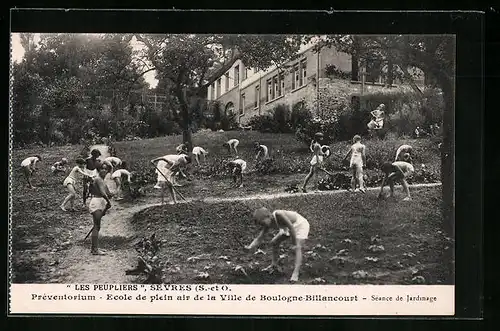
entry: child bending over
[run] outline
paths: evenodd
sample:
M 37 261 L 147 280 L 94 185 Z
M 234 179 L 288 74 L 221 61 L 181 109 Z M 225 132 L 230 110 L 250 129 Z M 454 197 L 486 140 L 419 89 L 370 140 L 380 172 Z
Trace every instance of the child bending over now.
M 37 169 L 36 167 L 36 163 L 42 160 L 40 156 L 36 155 L 37 156 L 29 157 L 27 158 L 22 161 L 21 166 L 22 171 L 27 181 L 30 188 L 34 188 L 34 187 L 31 182 L 31 178 L 33 174 Z
M 391 163 L 387 162 L 382 165 L 381 170 L 384 172 L 385 176 L 382 182 L 380 192 L 378 196 L 380 200 L 383 196 L 383 190 L 385 185 L 389 184 L 390 188 L 390 196 L 394 198 L 394 185 L 396 181 L 401 181 L 405 192 L 407 196 L 402 200 L 406 201 L 411 200 L 408 184 L 406 180 L 414 171 L 414 167 L 410 163 L 402 161 L 398 161 Z
M 62 158 L 61 160 L 56 162 L 51 166 L 51 170 L 52 174 L 56 174 L 59 172 L 64 172 L 66 171 L 66 167 L 65 166 L 68 162 L 66 158 Z
M 247 166 L 247 162 L 241 159 L 237 159 L 227 163 L 227 166 L 230 168 L 232 175 L 234 186 L 239 188 L 243 187 L 243 179 L 242 175 L 245 170 L 246 170 Z
M 268 147 L 264 145 L 262 145 L 258 142 L 255 142 L 254 144 L 254 148 L 257 153 L 255 159 L 256 160 L 258 160 L 260 156 L 263 159 L 267 159 L 269 155 L 268 154 Z
M 231 139 L 222 145 L 227 148 L 229 153 L 231 153 L 231 150 L 234 150 L 236 154 L 236 156 L 238 156 L 238 152 L 237 147 L 239 144 L 239 140 L 237 139 Z
M 263 271 L 270 271 L 279 270 L 278 264 L 279 252 L 279 246 L 286 239 L 290 238 L 295 250 L 295 266 L 290 281 L 294 282 L 298 281 L 300 268 L 302 263 L 302 248 L 306 239 L 308 238 L 309 230 L 309 223 L 306 218 L 294 211 L 282 210 L 276 210 L 271 213 L 267 208 L 260 208 L 255 211 L 253 215 L 255 223 L 263 228 L 251 244 L 245 247 L 246 250 L 251 250 L 257 247 L 262 241 L 265 234 L 272 229 L 280 230 L 270 242 L 273 246 L 272 259 L 272 264 Z

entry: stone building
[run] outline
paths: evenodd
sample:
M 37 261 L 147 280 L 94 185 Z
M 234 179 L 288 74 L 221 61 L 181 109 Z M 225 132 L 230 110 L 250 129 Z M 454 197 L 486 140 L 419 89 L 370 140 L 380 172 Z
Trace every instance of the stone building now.
M 324 93 L 330 95 L 338 93 L 342 97 L 346 97 L 360 93 L 362 76 L 359 71 L 359 63 L 353 63 L 351 54 L 336 51 L 334 48 L 323 48 L 318 52 L 313 51 L 314 42 L 302 47 L 295 59 L 279 67 L 274 66 L 264 71 L 246 67 L 237 54 L 236 56 L 212 76 L 207 87 L 207 101 L 219 101 L 227 114 L 233 114 L 237 115 L 238 122 L 244 125 L 255 115 L 264 115 L 280 104 L 288 105 L 290 109 L 298 102 L 302 101 L 306 103 L 309 109 L 318 113 L 321 112 L 320 95 Z M 365 94 L 385 88 L 386 84 L 383 71 L 376 75 L 370 75 L 372 81 L 363 83 Z M 335 68 L 336 76 L 332 74 L 332 68 Z M 395 79 L 394 84 L 400 83 Z

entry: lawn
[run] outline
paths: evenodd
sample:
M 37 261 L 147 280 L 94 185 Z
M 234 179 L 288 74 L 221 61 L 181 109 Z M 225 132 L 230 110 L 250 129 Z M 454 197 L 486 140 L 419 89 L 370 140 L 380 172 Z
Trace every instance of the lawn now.
M 70 166 L 74 165 L 74 160 L 79 156 L 83 146 L 75 145 L 43 148 L 17 149 L 13 151 L 11 158 L 13 167 L 11 175 L 12 185 L 12 236 L 14 280 L 20 282 L 49 281 L 59 271 L 53 260 L 63 259 L 69 242 L 73 242 L 75 229 L 89 228 L 91 221 L 86 209 L 81 205 L 80 210 L 70 214 L 63 213 L 58 207 L 67 193 L 62 185 L 65 175 L 61 174 L 55 176 L 50 173 L 50 165 L 64 157 L 70 159 Z M 210 153 L 207 163 L 201 170 L 191 166 L 192 181 L 185 184 L 180 190 L 188 198 L 245 196 L 251 194 L 283 192 L 286 186 L 299 184 L 303 179 L 307 170 L 310 155 L 306 146 L 298 142 L 292 134 L 270 134 L 237 131 L 220 133 L 210 132 L 201 132 L 194 135 L 194 144 L 205 147 Z M 115 143 L 117 156 L 128 162 L 129 168 L 137 174 L 139 185 L 143 186 L 143 196 L 134 201 L 124 202 L 120 204 L 140 204 L 151 198 L 156 199 L 158 192 L 152 188 L 156 180 L 154 170 L 149 162 L 152 158 L 175 152 L 175 148 L 181 141 L 181 136 L 169 136 L 159 138 Z M 423 139 L 413 140 L 366 141 L 369 159 L 392 158 L 399 144 L 409 143 L 417 150 L 416 162 L 426 163 L 429 169 L 439 173 L 439 158 L 437 149 L 432 142 Z M 231 138 L 240 139 L 240 156 L 248 161 L 250 173 L 245 176 L 245 186 L 240 189 L 231 188 L 231 181 L 220 167 L 222 160 L 231 158 L 221 144 Z M 278 172 L 264 175 L 252 171 L 254 168 L 252 144 L 257 140 L 270 148 L 270 153 L 277 165 Z M 39 153 L 42 158 L 39 169 L 34 175 L 33 183 L 37 188 L 32 190 L 27 188 L 19 170 L 22 159 Z M 349 144 L 345 142 L 339 142 L 332 146 L 333 153 L 347 151 Z M 332 158 L 328 161 L 331 168 L 341 168 Z M 313 179 L 310 184 L 311 188 L 315 187 L 317 180 Z M 367 169 L 368 174 L 377 172 L 373 169 Z M 370 157 L 370 150 L 374 150 L 376 155 Z M 310 198 L 300 198 L 306 201 Z
M 422 276 L 427 284 L 449 284 L 453 282 L 445 252 L 453 249 L 451 240 L 445 236 L 441 226 L 442 218 L 440 214 L 440 188 L 419 188 L 413 190 L 413 202 L 394 200 L 377 201 L 375 192 L 370 192 L 365 195 L 345 194 L 294 196 L 272 200 L 256 200 L 240 202 L 209 204 L 202 203 L 152 208 L 135 215 L 133 224 L 138 232 L 147 236 L 153 234 L 163 243 L 157 257 L 163 264 L 163 281 L 169 283 L 194 283 L 198 282 L 243 284 L 248 283 L 287 283 L 293 268 L 294 255 L 290 248 L 290 242 L 284 242 L 280 252 L 285 273 L 270 275 L 260 270 L 270 264 L 270 248 L 265 245 L 255 254 L 245 252 L 237 241 L 249 244 L 260 230 L 251 221 L 252 210 L 264 206 L 271 209 L 285 209 L 298 211 L 309 220 L 311 229 L 304 251 L 304 264 L 301 274 L 301 283 L 354 284 L 412 284 L 415 276 Z M 372 245 L 383 246 L 384 252 L 372 253 L 368 249 Z M 205 272 L 206 279 L 198 279 L 198 275 Z M 359 279 L 354 276 L 356 271 L 363 275 Z M 240 270 L 238 266 L 243 267 L 248 277 Z M 273 234 L 268 234 L 269 241 Z

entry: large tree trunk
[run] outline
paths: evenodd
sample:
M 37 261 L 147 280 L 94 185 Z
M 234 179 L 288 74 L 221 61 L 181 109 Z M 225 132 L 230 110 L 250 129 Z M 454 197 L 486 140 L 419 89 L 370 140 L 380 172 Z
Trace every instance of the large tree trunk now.
M 183 143 L 186 145 L 190 156 L 191 154 L 193 145 L 192 144 L 191 120 L 189 113 L 189 108 L 185 96 L 184 92 L 180 86 L 176 90 L 176 95 L 178 99 L 180 107 L 181 113 L 181 125 L 183 132 Z

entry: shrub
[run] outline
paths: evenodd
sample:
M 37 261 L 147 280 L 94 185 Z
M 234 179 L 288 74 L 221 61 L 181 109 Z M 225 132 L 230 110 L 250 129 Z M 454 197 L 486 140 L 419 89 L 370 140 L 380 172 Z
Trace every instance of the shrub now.
M 425 117 L 419 109 L 412 109 L 407 105 L 403 105 L 402 109 L 394 113 L 389 116 L 389 130 L 393 131 L 400 135 L 411 135 L 417 126 L 424 127 L 426 121 Z
M 291 115 L 290 110 L 288 106 L 283 104 L 275 106 L 271 112 L 273 120 L 276 126 L 275 127 L 273 133 L 287 133 L 292 132 L 292 128 L 290 123 L 291 119 Z
M 325 74 L 330 78 L 349 79 L 351 79 L 351 72 L 346 72 L 339 69 L 334 65 L 330 64 L 327 64 L 325 68 Z
M 295 104 L 292 108 L 291 115 L 291 120 L 290 122 L 292 130 L 295 131 L 299 128 L 300 128 L 306 125 L 311 121 L 313 117 L 311 111 L 307 109 L 306 105 L 304 101 L 300 101 Z
M 255 130 L 260 132 L 269 133 L 273 132 L 276 124 L 274 121 L 274 119 L 271 115 L 267 114 L 265 115 L 258 115 L 254 116 L 249 120 L 248 125 L 251 126 Z
M 265 133 L 288 133 L 292 132 L 291 118 L 291 114 L 288 106 L 281 104 L 275 107 L 269 114 L 259 115 L 253 116 L 248 123 L 248 125 L 252 126 L 254 130 Z

